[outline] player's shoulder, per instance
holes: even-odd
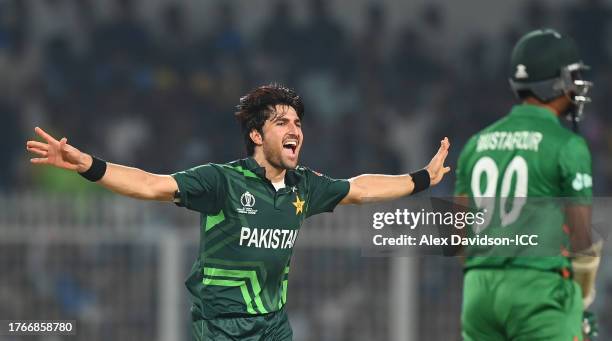
[[[465,146],[467,148],[474,146],[478,143],[478,140],[481,136],[485,138],[492,134],[497,134],[501,133],[510,136],[507,134],[524,134],[528,137],[532,134],[538,135],[537,139],[546,144],[560,147],[568,143],[579,144],[581,143],[586,144],[584,138],[580,135],[572,131],[559,122],[558,118],[552,116],[550,117],[540,115],[526,116],[521,114],[535,110],[530,106],[519,105],[514,107],[509,113],[490,124],[471,136]],[[524,122],[525,117],[529,117],[530,121],[530,126],[525,126]],[[520,115],[514,115],[514,111],[520,111]]]
[[[257,168],[262,168],[253,159],[249,158],[239,159],[224,163],[209,163],[208,165],[218,171],[224,175],[238,175],[248,177],[257,177],[256,172]]]
[[[470,136],[467,140],[463,145],[460,152],[460,158],[469,154],[470,154],[475,151],[478,138],[482,134],[484,130],[482,130]]]
[[[212,167],[214,167],[220,169],[224,169],[228,170],[233,169],[246,168],[246,163],[244,159],[238,159],[236,160],[235,160],[223,163],[207,163]]]
[[[500,128],[506,124],[509,120],[509,116],[506,116],[502,117],[473,134],[469,137],[465,145],[467,147],[472,146],[470,145],[475,145],[478,139],[481,135],[500,130]]]
[[[208,178],[222,176],[222,165],[213,163],[204,163],[206,164],[201,164],[180,172],[175,173],[175,175],[188,174],[199,177],[204,177]]]
[[[335,180],[327,175],[315,170],[305,166],[298,166],[291,172],[298,175],[302,179],[304,179],[306,184],[312,184],[331,181]]]
[[[294,170],[293,168],[292,173],[297,174],[300,178],[304,179],[309,183],[313,178],[320,177],[324,177],[324,175],[323,174],[308,167],[300,165],[298,165]]]
[[[477,150],[480,149],[479,144],[486,141],[493,143],[492,139],[487,137],[493,136],[497,144],[501,140],[499,135],[503,131],[505,135],[509,131],[513,130],[513,122],[514,118],[509,113],[486,126],[470,136],[461,150],[459,157],[459,162],[476,154]]]
[[[571,153],[579,152],[582,153],[590,153],[587,141],[584,137],[578,134],[571,131],[567,131],[569,132],[561,145],[560,150]]]
[[[557,124],[559,125],[554,125],[550,126],[548,131],[545,132],[546,135],[551,135],[555,136],[555,140],[562,142],[567,141],[567,142],[571,141],[573,143],[586,143],[586,140],[579,134],[569,129],[561,124]]]
[[[513,126],[515,116],[519,123],[527,119],[532,130],[541,132],[549,143],[562,144],[563,141],[580,136],[569,129],[561,123],[558,116],[548,109],[533,105],[516,105],[506,117],[509,119],[509,125]],[[512,114],[516,111],[516,115]]]
[[[200,169],[205,171],[208,170],[221,171],[225,168],[228,163],[216,163],[208,162],[210,163],[205,163],[195,167],[196,169]]]
[[[305,166],[298,165],[293,171],[302,176],[311,177],[316,179],[318,178],[329,179],[333,178],[326,174],[313,169]]]
[[[560,128],[560,134],[562,134],[564,140],[570,141],[573,143],[582,143],[586,144],[587,142],[584,136],[580,135],[580,134],[565,127],[560,125],[559,130]]]
[[[310,168],[306,166],[300,165],[298,165],[293,171],[301,175],[310,175],[323,176],[323,174]]]
[[[476,139],[481,135],[505,129],[505,127],[512,124],[512,117],[508,114],[498,119],[492,123],[486,126],[482,129],[473,135],[472,134],[472,139]]]
[[[588,150],[588,144],[585,138],[581,135],[569,129],[565,126],[561,124],[547,126],[542,132],[544,137],[542,142],[558,152],[578,150]]]
[[[211,178],[212,177],[223,178],[233,174],[239,175],[240,174],[244,175],[255,174],[240,160],[236,160],[225,163],[213,163],[213,162],[201,164],[193,167],[183,172],[191,173],[198,176],[203,177]]]

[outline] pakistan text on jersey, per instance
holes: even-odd
[[[543,137],[542,133],[531,131],[516,131],[514,132],[498,131],[480,135],[478,139],[477,148],[476,152],[480,152],[488,150],[525,150],[537,152]]]
[[[280,229],[270,229],[256,228],[242,227],[241,229],[239,245],[241,246],[261,248],[284,249],[292,248],[298,235],[298,230]]]

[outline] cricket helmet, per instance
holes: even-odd
[[[587,95],[593,83],[582,79],[582,72],[590,68],[580,60],[577,48],[573,40],[552,29],[543,29],[530,32],[525,35],[516,43],[511,56],[511,70],[510,85],[517,97],[523,98],[527,95],[534,96],[544,103],[561,96],[567,96],[571,99],[572,105],[566,116],[575,123],[582,119],[584,105],[592,100]]]

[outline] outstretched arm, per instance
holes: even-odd
[[[154,174],[135,168],[115,164],[107,163],[107,167],[103,177],[97,183],[116,193],[130,197],[140,199],[167,201],[172,201],[178,188],[176,181],[171,176]],[[59,141],[37,126],[35,131],[45,142],[27,141],[27,150],[39,156],[30,160],[34,165],[49,165],[81,173],[85,172],[91,167],[93,159],[91,155],[87,154],[68,144],[65,137]]]
[[[409,195],[413,193],[415,186],[413,179],[409,174],[401,175],[388,175],[364,174],[350,179],[350,190],[340,204],[357,204],[390,200]],[[430,186],[436,185],[441,181],[445,174],[450,171],[450,167],[445,167],[444,162],[448,154],[448,150],[450,146],[449,139],[445,137],[440,143],[440,147],[436,154],[425,168],[429,175],[430,181]]]

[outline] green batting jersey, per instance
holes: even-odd
[[[285,171],[285,187],[277,191],[265,175],[265,170],[252,157],[224,164],[207,164],[173,174],[178,184],[177,204],[201,213],[200,241],[199,252],[186,283],[192,298],[192,316],[195,320],[229,316],[237,317],[264,314],[280,310],[286,302],[288,277],[292,252],[301,225],[307,217],[332,210],[347,194],[350,186],[348,181],[332,179],[303,167]]]
[[[508,115],[471,137],[461,152],[457,165],[455,195],[468,195],[472,206],[485,213],[485,221],[477,232],[493,237],[524,235],[536,235],[538,246],[517,246],[508,248],[487,245],[471,246],[467,248],[466,268],[479,267],[504,267],[508,266],[527,267],[545,270],[553,270],[571,266],[567,256],[569,245],[568,229],[564,227],[565,219],[563,205],[558,198],[569,198],[581,204],[590,204],[592,193],[591,160],[590,152],[584,139],[562,126],[558,118],[553,112],[538,106],[524,104],[515,106]]]

